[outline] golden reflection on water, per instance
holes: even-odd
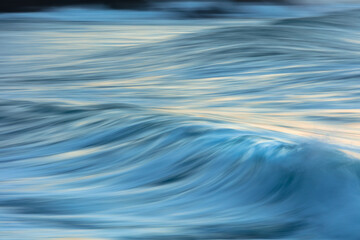
[[[246,111],[249,109],[218,109],[214,110],[192,109],[185,109],[178,107],[179,108],[170,109],[166,108],[166,111],[182,114],[226,121],[230,123],[229,128],[238,128],[237,125],[240,124],[242,130],[246,126],[254,127],[260,129],[284,133],[291,135],[321,140],[328,143],[336,143],[336,144],[352,146],[353,150],[360,147],[360,123],[355,123],[343,124],[341,128],[336,125],[305,121],[301,121],[296,119],[302,113],[259,113]],[[360,113],[360,110],[356,111],[348,110],[339,111],[341,112]],[[339,110],[331,110],[336,112]]]

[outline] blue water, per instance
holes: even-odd
[[[295,18],[246,15],[206,19],[170,18],[165,13],[67,9],[41,13],[3,14],[0,18],[0,239],[240,239],[360,239],[360,11],[355,9],[332,13],[310,14]]]

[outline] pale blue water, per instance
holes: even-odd
[[[53,13],[2,14],[0,20],[0,239],[57,239],[61,238],[126,239],[360,239],[360,10],[351,10],[294,18],[238,18],[192,19],[168,18],[165,13],[146,13],[139,15],[129,12],[83,10],[78,15],[76,9]]]

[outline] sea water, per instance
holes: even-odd
[[[301,9],[295,13],[272,16],[272,11],[205,18],[186,18],[163,11],[142,12],[71,8],[34,13],[0,14],[0,239],[7,239],[194,239],[360,239],[360,11],[354,8],[333,12],[314,12]]]

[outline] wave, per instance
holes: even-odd
[[[236,20],[232,22],[213,20],[163,22],[156,24],[152,21],[119,24],[115,21],[94,23],[37,20],[4,21],[0,25],[3,48],[0,84],[3,90],[0,107],[0,238],[11,239],[89,238],[110,239],[358,239],[360,194],[359,187],[360,167],[358,157],[346,155],[358,152],[359,92],[359,11],[354,10],[313,17],[261,20],[252,22]],[[63,15],[64,19],[89,19],[85,9],[83,16]],[[154,37],[152,30],[165,36]],[[310,140],[318,136],[324,141]],[[28,13],[32,17],[43,13]],[[176,33],[168,36],[170,29]]]
[[[70,234],[72,228],[83,229],[93,229],[94,236],[105,234],[115,237],[143,239],[156,238],[239,239],[323,237],[329,239],[356,239],[360,215],[352,210],[359,207],[359,186],[360,166],[357,159],[353,159],[329,145],[303,140],[297,142],[261,136],[258,132],[244,131],[221,127],[216,122],[162,113],[154,114],[135,106],[123,105],[94,105],[83,107],[69,107],[50,104],[34,104],[30,102],[10,102],[1,106],[1,175],[6,189],[12,186],[13,191],[2,191],[0,205],[5,212],[1,219],[16,221],[20,220],[35,229],[54,226],[64,229],[63,236]],[[45,237],[54,237],[57,233],[45,232]],[[8,235],[3,237],[19,235],[23,233]]]

